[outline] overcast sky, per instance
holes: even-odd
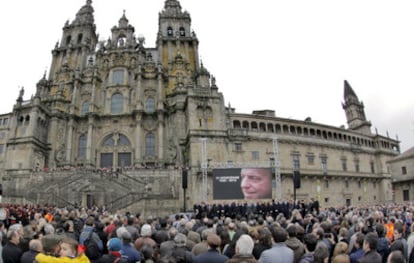
[[[372,131],[378,130],[380,134],[401,140],[402,151],[414,146],[414,14],[414,0],[240,0],[180,0],[182,8],[190,13],[192,20],[192,27],[200,41],[199,52],[204,65],[216,79],[219,89],[224,95],[226,106],[229,102],[240,113],[250,113],[254,110],[267,109],[275,110],[277,117],[303,120],[309,116],[315,122],[336,126],[346,125],[345,113],[342,108],[344,79],[348,81],[358,96],[364,103],[366,116],[372,123]],[[62,28],[67,20],[73,21],[78,10],[85,4],[86,0],[17,0],[1,2],[0,28],[4,39],[0,42],[0,65],[3,93],[0,100],[0,113],[10,112],[16,100],[20,87],[24,85],[26,101],[34,93],[36,84],[51,65],[51,51],[62,36]],[[158,28],[158,13],[164,8],[164,0],[93,0],[95,23],[101,40],[106,40],[111,34],[110,29],[117,24],[124,11],[137,36],[141,34],[146,38],[146,47],[155,47],[155,40]]]

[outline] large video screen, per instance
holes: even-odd
[[[272,174],[270,168],[228,168],[224,169],[213,169],[213,200],[238,199],[272,199]]]

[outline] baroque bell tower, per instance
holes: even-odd
[[[349,129],[360,132],[364,134],[371,135],[371,123],[368,121],[366,119],[363,102],[359,100],[356,94],[348,82],[345,79],[344,84],[344,102],[342,105],[345,111],[348,125]]]

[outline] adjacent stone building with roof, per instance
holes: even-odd
[[[314,122],[310,119],[296,120],[277,116],[273,110],[258,110],[250,114],[239,114],[235,108],[226,105],[215,79],[200,60],[198,49],[199,41],[191,25],[190,13],[182,10],[179,0],[166,0],[160,13],[155,47],[146,47],[143,37],[137,37],[124,12],[107,41],[100,41],[97,36],[92,1],[87,0],[77,13],[75,19],[64,24],[60,40],[53,49],[50,71],[41,78],[32,97],[26,99],[22,89],[11,112],[0,116],[0,167],[4,202],[45,203],[60,205],[105,206],[109,209],[126,209],[140,211],[144,214],[172,213],[186,205],[202,202],[222,202],[212,199],[212,171],[219,168],[234,167],[272,167],[274,174],[274,198],[288,200],[317,198],[323,207],[393,201],[391,173],[387,163],[400,154],[399,141],[370,131],[372,125],[366,118],[363,104],[347,81],[344,82],[343,106],[349,127],[336,127]],[[293,171],[300,175],[301,188],[293,189]],[[184,199],[183,183],[187,186]]]

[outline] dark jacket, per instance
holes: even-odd
[[[244,263],[242,262],[249,263],[258,263],[258,262],[254,257],[253,255],[249,254],[246,255],[242,254],[236,254],[230,259],[225,262],[228,263]]]
[[[23,253],[22,249],[13,243],[9,242],[8,242],[4,248],[3,246],[2,255],[3,263],[20,263],[20,260]]]
[[[385,263],[389,254],[390,250],[390,245],[389,241],[386,237],[382,237],[378,239],[377,251],[382,257],[382,262]]]
[[[210,262],[219,263],[225,263],[229,258],[226,256],[221,254],[215,249],[209,249],[208,251],[199,255],[194,258],[193,262],[196,263],[212,263]]]
[[[299,262],[305,252],[304,246],[302,242],[298,239],[295,237],[291,237],[293,238],[288,238],[285,242],[286,245],[293,250],[294,254],[294,261],[295,263]]]
[[[40,252],[34,250],[30,250],[28,251],[27,251],[23,253],[21,258],[20,261],[22,263],[33,263],[35,260],[36,255]]]
[[[364,254],[364,256],[360,258],[357,262],[360,263],[382,263],[382,258],[380,254],[376,251],[372,251],[372,250]]]
[[[313,263],[314,261],[314,257],[313,253],[305,253],[300,260],[299,263]]]

